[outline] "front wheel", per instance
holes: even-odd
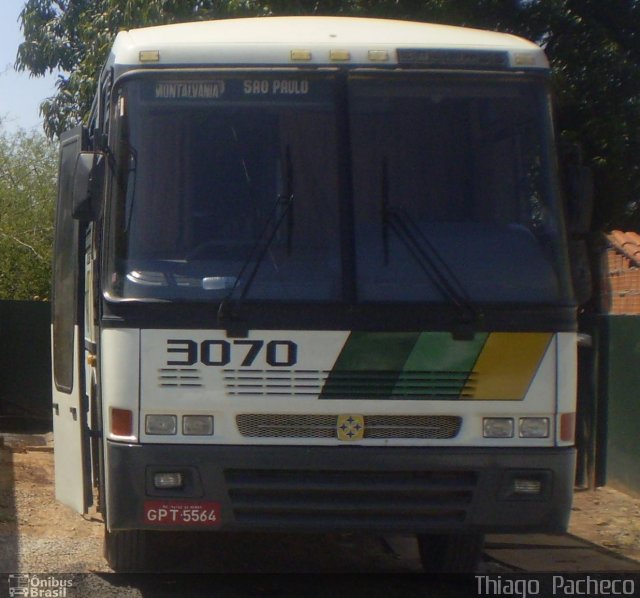
[[[423,534],[418,536],[418,543],[420,558],[424,571],[428,573],[474,573],[482,557],[484,542],[484,534]]]
[[[148,570],[150,561],[149,557],[150,547],[150,533],[143,530],[130,530],[108,531],[105,527],[104,540],[104,555],[110,567],[117,572],[139,572]]]

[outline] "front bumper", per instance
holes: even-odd
[[[145,502],[215,503],[220,512],[212,531],[390,532],[466,532],[501,533],[566,531],[572,499],[575,462],[575,448],[536,448],[528,449],[337,447],[158,445],[130,445],[107,442],[107,524],[110,530],[131,529],[187,529],[184,525],[150,523],[145,516]],[[154,488],[153,477],[156,472],[181,471],[186,482],[180,490],[161,490]],[[516,495],[511,491],[514,477],[541,481],[541,492],[534,495]]]

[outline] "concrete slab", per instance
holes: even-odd
[[[580,548],[585,546],[585,541],[569,534],[491,534],[486,536],[485,543],[486,547],[504,548],[511,547],[515,548],[524,546],[534,548],[551,548],[568,547]]]
[[[640,573],[640,563],[631,560],[570,535],[552,535],[537,534],[533,535],[510,536],[512,535],[488,536],[485,554],[502,564],[517,570],[532,572],[635,572]]]

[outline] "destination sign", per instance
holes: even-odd
[[[225,80],[215,80],[213,81],[160,81],[155,84],[155,97],[158,99],[212,99],[222,97],[225,91]]]
[[[280,103],[295,102],[307,103],[330,102],[333,96],[333,80],[327,77],[267,77],[253,76],[239,77],[238,76],[212,79],[201,78],[193,79],[158,79],[143,83],[142,97],[147,101],[200,103],[204,101],[217,103],[238,102]]]

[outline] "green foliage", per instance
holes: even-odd
[[[640,221],[640,3],[621,0],[541,0],[525,3],[505,21],[504,28],[542,44],[551,60],[559,131],[563,138],[580,144],[595,175],[596,197],[595,227],[601,229],[620,227],[639,228]]]
[[[104,61],[115,33],[121,29],[174,22],[238,16],[291,14],[350,15],[408,19],[472,26],[511,32],[531,39],[544,46],[552,63],[559,129],[563,138],[582,144],[587,159],[596,174],[596,227],[640,226],[640,3],[623,0],[419,0],[244,0],[27,0],[21,18],[25,39],[18,52],[16,66],[37,76],[54,69],[67,73],[59,78],[57,95],[41,105],[47,135],[52,138],[88,116],[94,92],[96,76]]]
[[[250,12],[244,9],[244,3],[236,1],[218,2],[214,0],[27,0],[20,16],[25,40],[19,47],[15,66],[36,76],[55,71],[63,72],[56,83],[57,95],[44,101],[40,106],[46,134],[51,138],[59,137],[61,133],[82,121],[89,113],[95,91],[97,77],[106,59],[112,41],[118,31],[137,27],[208,18],[221,18]]]
[[[49,298],[50,290],[51,263],[57,160],[55,146],[41,134],[21,132],[10,134],[0,131],[0,298],[20,300],[43,300]]]

